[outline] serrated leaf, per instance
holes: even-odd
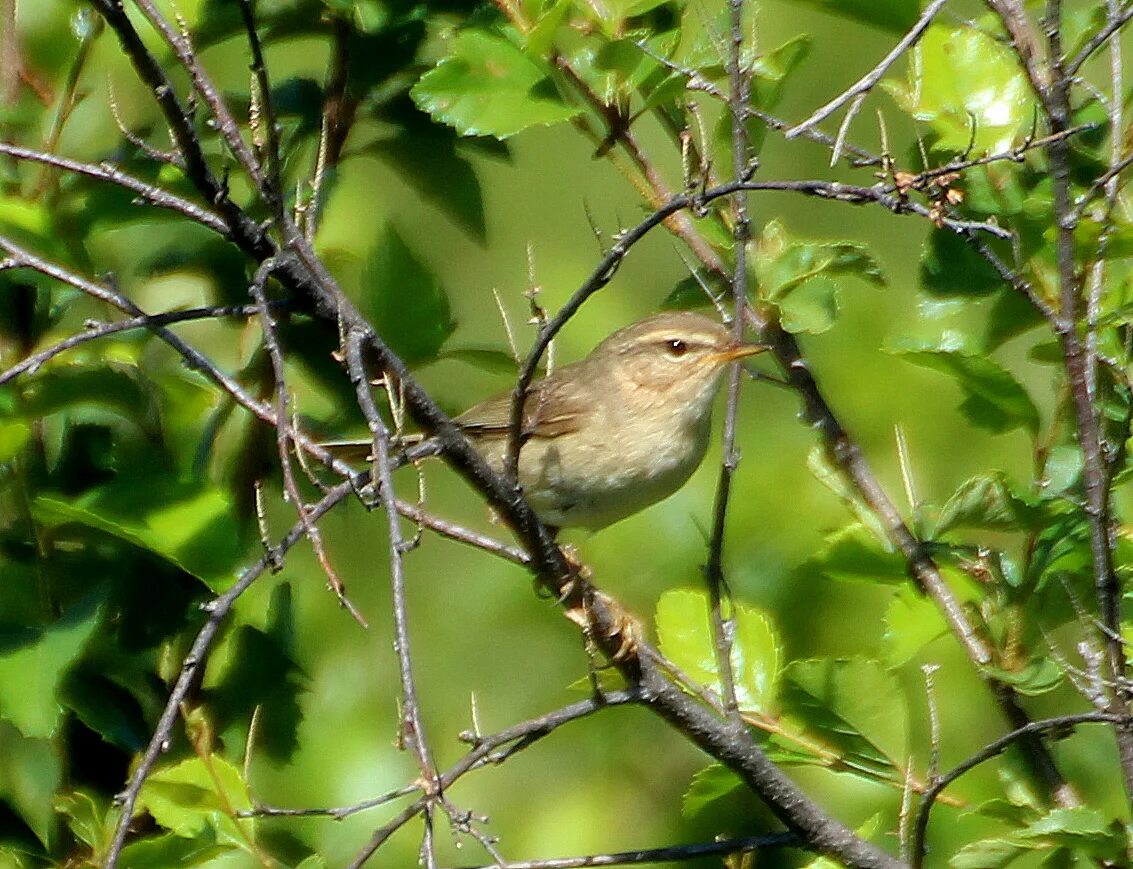
[[[97,861],[112,838],[113,826],[107,823],[108,801],[84,788],[67,793],[56,794],[52,809],[67,819],[67,826],[75,837],[89,847]]]
[[[783,325],[788,331],[818,334],[830,328],[837,316],[838,277],[855,276],[875,285],[884,285],[885,280],[879,263],[866,246],[856,242],[844,241],[805,241],[793,238],[778,221],[773,220],[766,226],[756,247],[753,264],[761,295],[776,304],[781,310]]]
[[[239,768],[215,753],[202,757],[195,757],[154,771],[140,790],[137,811],[148,811],[160,826],[186,838],[194,838],[211,828],[224,835],[235,833],[234,824],[249,824],[249,821],[238,821],[227,814],[233,810],[246,810],[252,806],[248,787]]]
[[[753,265],[763,294],[771,300],[779,300],[813,278],[853,275],[877,286],[884,286],[886,282],[880,264],[866,245],[851,241],[806,241],[793,238],[776,219],[768,223],[759,241]]]
[[[690,676],[719,693],[721,689],[714,642],[711,629],[709,605],[706,592],[683,589],[666,592],[658,602],[654,619],[662,652]],[[738,704],[741,711],[767,714],[776,702],[782,655],[781,644],[768,617],[754,608],[737,604],[734,616],[735,632],[731,658]]]
[[[970,528],[994,530],[1008,530],[1039,529],[1046,520],[1042,510],[1014,494],[1013,490],[1005,474],[1000,471],[991,471],[968,479],[958,488],[941,509],[930,536],[936,539],[956,528]]]
[[[876,537],[859,524],[853,524],[826,537],[825,546],[811,562],[828,577],[843,580],[905,584],[909,577],[905,561],[888,546],[880,543]]]
[[[997,869],[1008,865],[1027,849],[1009,840],[1001,838],[991,838],[969,843],[949,859],[949,865],[956,869]]]
[[[742,787],[743,783],[733,771],[719,763],[714,763],[697,772],[682,798],[681,814],[687,818],[694,817],[708,805]]]
[[[426,73],[409,91],[414,102],[435,119],[452,126],[463,135],[488,135],[503,139],[530,127],[561,123],[577,115],[580,110],[561,101],[545,71],[508,40],[472,28],[458,34],[452,42],[447,56],[432,70]]]
[[[1057,663],[1049,657],[1037,657],[1031,659],[1019,668],[1011,669],[990,666],[983,668],[997,679],[1012,686],[1020,693],[1030,696],[1037,696],[1048,692],[1058,687],[1063,682],[1063,672]]]
[[[1022,428],[1033,434],[1037,433],[1039,425],[1039,413],[1028,393],[1008,371],[987,357],[944,349],[926,348],[895,351],[909,362],[948,375],[961,389],[965,397],[959,409],[972,424],[998,434]]]

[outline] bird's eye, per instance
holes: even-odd
[[[678,358],[686,354],[689,348],[686,342],[680,339],[671,339],[664,342],[666,350],[671,357]]]

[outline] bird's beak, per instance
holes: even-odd
[[[764,352],[771,349],[770,345],[754,343],[742,343],[738,344],[733,344],[713,355],[713,360],[719,364],[724,364]]]

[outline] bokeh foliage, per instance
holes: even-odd
[[[1044,304],[1059,308],[1053,187],[1033,90],[993,16],[971,3],[974,18],[941,16],[870,98],[848,137],[911,172],[1017,148],[1019,153],[899,195],[943,209],[930,220],[782,194],[755,194],[748,290],[762,312],[804,343],[817,377],[994,654],[980,667],[968,660],[935,606],[916,591],[885,528],[798,421],[796,399],[765,384],[744,385],[739,488],[728,526],[726,571],[735,593],[735,670],[740,711],[773,761],[788,768],[830,813],[895,853],[904,789],[924,791],[939,761],[948,768],[1008,729],[980,678],[1010,685],[1035,718],[1090,710],[1101,670],[1083,461],[1062,355],[1042,314],[943,218],[985,222],[1010,233],[973,232]],[[552,312],[595,265],[591,222],[606,243],[662,201],[652,169],[677,192],[731,177],[729,112],[712,94],[728,89],[725,5],[656,0],[383,3],[378,0],[272,0],[256,8],[279,116],[285,198],[318,219],[317,251],[389,344],[454,412],[515,378],[493,288],[525,344],[529,289]],[[295,519],[281,497],[273,434],[143,329],[86,342],[0,385],[0,854],[15,866],[101,864],[118,814],[111,802],[148,739],[209,601],[261,554],[254,490],[263,489],[261,521],[275,537]],[[373,629],[364,633],[341,612],[305,549],[242,599],[138,804],[144,814],[121,865],[341,866],[383,821],[240,817],[254,805],[344,806],[413,780],[412,764],[391,745],[397,718],[382,522],[354,504],[325,522],[329,551]],[[491,814],[509,856],[599,851],[766,832],[775,822],[730,772],[706,761],[643,712],[611,709],[501,769],[461,784],[460,801]],[[428,537],[407,559],[426,720],[446,762],[461,756],[457,733],[470,726],[469,690],[488,731],[575,700],[588,664],[574,637],[509,566]],[[74,272],[106,276],[147,311],[245,303],[254,265],[225,239],[98,180],[3,156],[0,235]],[[119,168],[194,200],[186,173],[146,152],[170,147],[159,115],[93,11],[42,0],[17,5],[20,77],[0,115],[5,141]],[[1059,866],[1124,860],[1128,819],[1110,731],[1093,724],[1048,742],[1082,804],[1059,807],[1014,748],[970,774],[933,813],[932,864],[997,867],[1021,856]],[[1079,274],[1104,271],[1090,311],[1098,362],[1093,394],[1112,466],[1118,577],[1128,579],[1130,301],[1127,211],[1096,184],[1127,137],[1099,104],[1107,81],[1100,61],[1082,68],[1094,87],[1075,92],[1071,192],[1087,204],[1073,233]],[[698,683],[720,690],[701,575],[713,473],[707,471],[672,500],[578,545],[598,581],[649,618],[662,651]],[[913,0],[768,2],[750,6],[743,55],[758,112],[797,119],[862,73],[921,12]],[[731,212],[714,202],[685,227],[703,246],[678,253],[658,229],[562,337],[559,352],[576,357],[610,329],[657,307],[701,305],[723,288],[705,260],[734,263]],[[108,306],[27,267],[0,270],[0,369],[119,315]],[[360,431],[352,386],[333,356],[339,337],[295,300],[277,298],[298,418],[309,431],[333,437]],[[236,3],[202,0],[175,8],[251,139],[259,136],[244,33]],[[760,179],[832,178],[866,186],[894,181],[894,167],[828,165],[829,149],[780,136],[755,115],[746,124]],[[256,326],[235,314],[175,327],[260,399],[272,394],[271,369]],[[427,507],[496,534],[467,488],[429,467]],[[270,218],[203,114],[198,133],[237,200],[259,219]],[[1070,56],[1104,23],[1097,2],[1064,4]],[[386,859],[409,866],[418,843],[403,833]],[[791,850],[759,857],[769,865],[805,864],[812,856]],[[922,665],[930,665],[940,734],[933,735]],[[319,136],[332,93],[344,134]],[[311,200],[311,169],[326,164],[318,201]],[[623,130],[634,132],[643,157],[620,146]]]

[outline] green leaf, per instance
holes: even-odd
[[[832,491],[855,516],[861,526],[867,530],[884,546],[889,547],[888,535],[884,526],[871,509],[861,498],[856,489],[847,482],[843,473],[832,462],[825,448],[821,445],[817,445],[808,453],[807,466],[816,479]]]
[[[1037,657],[1031,659],[1018,669],[1010,669],[988,666],[983,669],[999,680],[1013,686],[1018,692],[1030,696],[1037,696],[1048,692],[1056,688],[1062,683],[1063,675],[1061,668],[1054,660],[1048,657]]]
[[[153,553],[201,580],[215,591],[228,587],[235,579],[234,573],[245,548],[239,534],[239,525],[229,498],[222,490],[155,474],[144,477],[120,476],[112,482],[71,500],[45,495],[38,496],[33,503],[33,516],[51,528],[73,523],[108,534]]]
[[[64,676],[80,657],[101,619],[100,597],[90,596],[65,612],[63,616],[45,629],[35,631],[31,641],[8,647],[0,654],[0,715],[16,726],[25,736],[48,739],[56,735],[63,712],[58,695]]]
[[[992,471],[967,479],[944,505],[929,536],[936,539],[953,529],[962,527],[992,530],[1006,530],[1039,529],[1045,521],[1043,511],[1015,495],[1005,474],[1000,471]]]
[[[861,525],[855,523],[826,537],[826,545],[811,562],[828,577],[843,580],[905,584],[909,577],[904,560],[888,546],[880,545],[876,537]]]
[[[698,814],[711,803],[733,792],[742,786],[742,782],[733,771],[719,763],[713,763],[696,773],[689,787],[683,795],[681,812],[684,817],[691,818]]]
[[[957,869],[997,869],[1008,865],[1027,849],[1007,839],[999,838],[991,838],[969,843],[949,859],[949,865]]]
[[[147,780],[139,794],[137,811],[148,811],[159,825],[180,836],[193,838],[212,829],[224,836],[242,837],[235,825],[250,826],[251,821],[234,819],[227,814],[232,810],[247,810],[252,805],[248,788],[239,769],[216,753],[202,757],[195,757],[155,771]]]
[[[233,845],[216,842],[216,834],[210,830],[192,838],[183,837],[172,833],[156,836],[148,836],[130,844],[122,851],[120,865],[136,869],[168,869],[172,867],[204,867],[217,865],[217,858],[236,850]]]
[[[1016,58],[1010,50],[986,32],[970,26],[933,24],[913,50],[907,81],[903,83],[890,79],[883,83],[901,107],[917,121],[929,125],[938,138],[935,148],[965,151],[972,145],[977,153],[1005,151],[1029,132],[1033,120],[1034,103],[1029,86]]]
[[[113,820],[108,818],[108,801],[101,796],[83,788],[72,792],[56,795],[53,805],[55,811],[67,818],[68,827],[77,839],[89,847],[96,862],[101,862],[100,858],[111,841],[113,830]]]
[[[904,33],[914,24],[919,14],[919,0],[793,0],[797,3],[818,7],[829,13],[865,24],[898,33]]]
[[[792,38],[772,51],[758,55],[752,63],[751,70],[753,75],[752,88],[752,103],[766,111],[771,111],[779,104],[787,82],[810,52],[812,38],[804,34]]]
[[[658,602],[655,619],[661,651],[691,677],[721,693],[707,594],[700,591],[679,589],[666,592]],[[735,632],[731,658],[737,698],[741,710],[760,713],[769,713],[776,701],[782,656],[781,644],[768,617],[761,612],[745,605],[737,605],[734,616]]]
[[[947,228],[933,229],[928,238],[921,260],[921,286],[926,292],[936,295],[973,297],[989,295],[1004,287],[1004,280],[985,258],[979,255],[961,236]]]
[[[404,361],[411,365],[433,360],[455,326],[451,316],[448,298],[438,279],[407,245],[392,225],[387,225],[369,262],[363,279],[366,290],[362,305],[381,336]]]
[[[718,275],[710,274],[698,277],[691,275],[681,280],[670,292],[662,303],[661,308],[667,310],[688,310],[712,304],[714,300],[709,296],[709,292],[717,298],[721,298],[730,291],[726,281]]]
[[[401,175],[424,199],[438,208],[470,236],[483,245],[488,238],[484,221],[484,199],[479,180],[471,163],[457,151],[458,138],[449,127],[439,127],[425,122],[413,125],[394,138],[382,139],[367,148]],[[425,119],[417,112],[417,118]]]
[[[481,347],[463,346],[445,348],[436,355],[438,359],[452,359],[492,373],[507,375],[513,379],[517,377],[519,364],[510,352],[491,348]]]
[[[51,740],[26,737],[7,721],[0,719],[0,781],[0,802],[6,802],[31,830],[46,848],[51,849],[56,823],[52,804],[54,793],[62,781],[63,767],[58,748]]]
[[[1025,333],[1045,322],[1041,312],[1021,293],[1009,287],[1002,290],[994,302],[988,320],[986,343],[986,350],[995,350],[1014,337]]]
[[[767,224],[756,248],[753,264],[761,295],[779,306],[783,316],[784,327],[793,332],[821,333],[832,325],[837,313],[837,295],[839,286],[834,277],[855,276],[875,285],[884,285],[885,279],[878,262],[866,246],[856,242],[803,241],[792,238],[777,220]]]
[[[952,378],[961,389],[965,397],[959,409],[972,424],[998,434],[1024,428],[1033,435],[1037,433],[1039,425],[1039,412],[1027,392],[1010,373],[989,358],[979,355],[942,348],[927,347],[923,349],[899,349],[895,351],[909,361],[920,366],[943,373]]]
[[[891,758],[905,755],[907,748],[907,718],[902,694],[895,678],[879,663],[861,658],[844,659],[815,659],[792,662],[785,671],[782,696],[784,714],[801,723],[809,736],[818,738],[837,754],[839,762],[830,768],[890,782],[903,780],[901,770]]]
[[[409,90],[414,102],[435,119],[454,127],[463,135],[488,135],[503,139],[532,126],[551,125],[568,120],[581,111],[560,101],[546,72],[507,40],[479,30],[466,30],[457,35],[451,44],[449,54],[432,70],[427,73]]]
[[[860,839],[871,840],[878,833],[881,828],[882,815],[878,813],[873,815],[854,830]],[[828,857],[821,856],[804,865],[803,869],[841,869],[845,864]]]
[[[948,629],[935,603],[923,595],[902,588],[894,598],[887,609],[884,621],[883,646],[886,664],[891,667],[897,667],[909,661],[925,646],[947,633]]]
[[[19,454],[31,436],[31,429],[25,422],[14,421],[0,424],[0,464],[9,462]]]

